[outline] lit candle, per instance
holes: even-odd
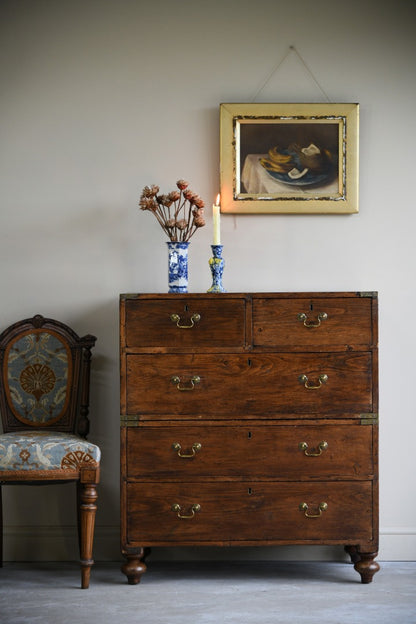
[[[213,245],[221,245],[220,228],[220,194],[217,194],[216,202],[213,206]]]

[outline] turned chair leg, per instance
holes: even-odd
[[[89,585],[91,568],[94,563],[92,556],[94,535],[95,521],[96,512],[97,508],[96,504],[97,498],[96,484],[88,483],[78,483],[78,498],[79,504],[78,508],[80,553],[81,565],[81,585],[82,589],[87,589]]]

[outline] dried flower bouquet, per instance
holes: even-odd
[[[166,195],[158,195],[160,188],[156,185],[148,186],[144,187],[139,202],[140,209],[152,212],[172,242],[184,242],[188,241],[197,229],[205,225],[204,214],[204,202],[201,197],[188,188],[189,184],[184,180],[178,180],[176,184],[179,190],[172,191]]]

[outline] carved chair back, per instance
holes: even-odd
[[[91,349],[95,345],[96,337],[89,335],[80,338],[71,328],[60,322],[37,315],[32,318],[17,322],[4,331],[0,336],[0,408],[4,433],[22,430],[31,430],[58,431],[77,434],[85,437],[89,430],[88,410]]]

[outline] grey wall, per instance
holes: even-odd
[[[103,457],[96,544],[96,558],[117,558],[119,513],[118,294],[122,292],[167,292],[167,253],[162,231],[150,214],[138,211],[137,202],[142,186],[156,182],[167,192],[182,177],[211,205],[219,189],[219,102],[250,102],[290,45],[296,46],[322,89],[292,52],[257,97],[258,102],[313,102],[330,101],[360,103],[360,214],[347,216],[222,216],[222,236],[226,260],[225,285],[229,291],[379,290],[380,298],[381,559],[416,559],[416,500],[410,489],[416,469],[414,388],[416,335],[414,158],[415,146],[415,11],[413,2],[302,0],[296,2],[231,0],[151,0],[4,0],[0,5],[1,162],[0,207],[0,327],[37,313],[61,319],[79,332],[98,335],[92,372],[91,439],[102,445]],[[70,489],[54,498],[55,489],[8,488],[5,493],[6,559],[71,558],[75,537],[75,518]],[[192,239],[190,255],[190,291],[203,292],[211,285],[208,263],[212,233],[211,215],[207,212],[208,225]],[[280,557],[283,550],[271,549],[260,556]],[[290,556],[305,557],[305,551],[297,548]],[[36,523],[36,540],[31,537],[30,523]]]

